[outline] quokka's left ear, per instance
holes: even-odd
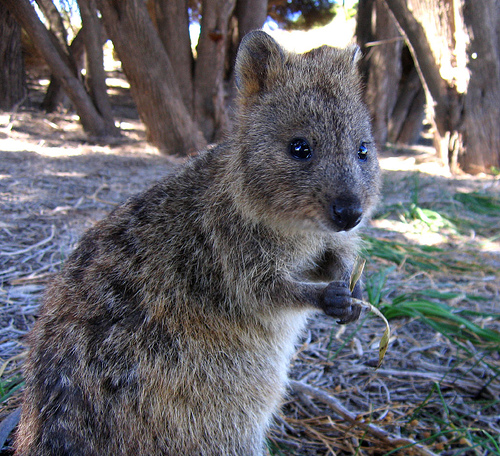
[[[261,30],[257,30],[245,35],[240,45],[236,60],[235,68],[236,84],[239,91],[244,98],[264,91],[271,86],[273,82],[283,69],[283,65],[286,58],[286,51],[270,36]]]

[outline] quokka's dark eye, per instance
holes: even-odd
[[[307,140],[303,138],[295,138],[290,141],[289,147],[289,152],[292,157],[297,160],[308,160],[312,157],[313,151]]]
[[[364,142],[362,142],[359,147],[358,152],[358,158],[362,161],[366,161],[368,156],[368,150],[367,146],[368,144]]]

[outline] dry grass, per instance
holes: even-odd
[[[290,395],[269,436],[270,455],[379,455],[398,454],[483,455],[500,454],[500,361],[498,336],[500,246],[498,240],[499,213],[492,210],[480,215],[453,197],[458,193],[481,192],[491,202],[500,197],[499,181],[492,178],[463,176],[454,179],[429,171],[436,168],[427,159],[427,150],[415,149],[401,153],[387,152],[381,162],[386,167],[384,197],[378,217],[364,232],[366,239],[368,289],[370,300],[391,317],[392,336],[384,364],[377,371],[378,343],[385,327],[381,320],[366,314],[359,323],[342,328],[325,316],[314,318],[292,363]],[[115,205],[169,172],[174,164],[147,148],[141,125],[131,116],[119,119],[130,127],[121,143],[109,146],[87,144],[71,116],[61,115],[46,119],[35,111],[26,110],[0,119],[0,347],[0,420],[18,407],[22,381],[20,374],[24,353],[22,339],[33,323],[43,288],[58,269],[85,229],[109,212]],[[418,309],[417,302],[428,307],[420,313],[401,315],[402,309]],[[430,310],[446,306],[450,314],[431,315]],[[441,215],[424,219],[418,208]],[[458,316],[473,324],[470,329],[462,320],[453,321]]]

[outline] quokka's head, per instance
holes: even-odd
[[[292,230],[307,230],[335,232],[351,230],[370,214],[379,197],[380,174],[368,111],[361,98],[360,79],[357,68],[360,52],[356,45],[345,50],[324,46],[303,54],[297,54],[286,51],[272,38],[261,30],[245,35],[238,52],[236,64],[236,80],[239,93],[237,130],[238,150],[235,160],[241,193],[247,209],[256,219],[278,224]]]

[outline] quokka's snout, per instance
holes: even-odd
[[[363,210],[360,202],[358,198],[351,196],[343,196],[335,199],[331,204],[331,217],[335,227],[340,231],[348,231],[354,228],[361,222],[363,215]]]

